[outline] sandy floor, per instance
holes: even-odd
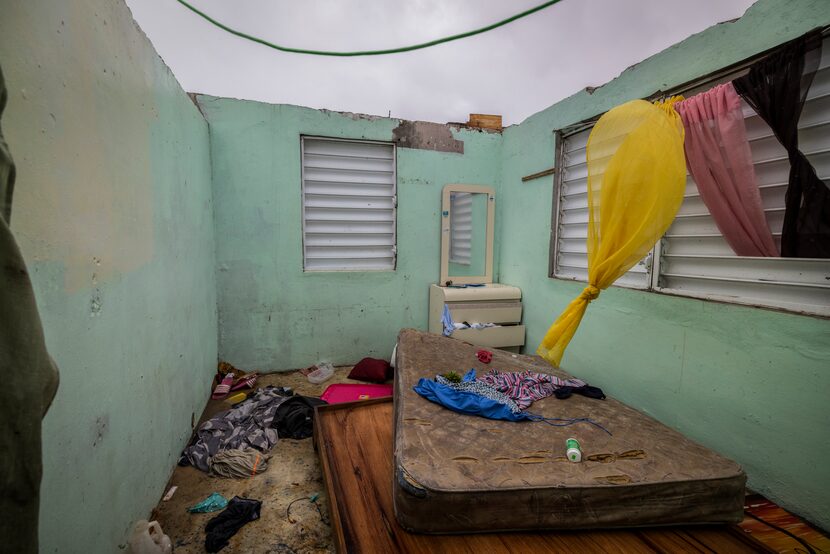
[[[207,521],[216,514],[190,514],[185,510],[215,491],[229,499],[236,495],[262,501],[261,518],[244,526],[231,540],[222,553],[311,553],[334,552],[328,518],[327,500],[313,441],[310,437],[304,440],[283,439],[273,448],[267,471],[248,479],[225,479],[211,476],[192,467],[176,467],[165,491],[174,485],[179,487],[171,500],[159,503],[152,517],[159,521],[164,531],[171,538],[176,554],[204,552],[204,527]],[[351,368],[338,368],[333,377],[321,385],[312,385],[302,374],[295,372],[265,375],[260,379],[258,386],[272,385],[292,387],[297,395],[319,396],[329,384],[345,382],[356,383],[345,378]],[[230,406],[226,402],[210,400],[202,417],[203,421]],[[315,494],[320,494],[316,502],[319,512],[311,501],[301,500],[292,505],[290,514],[293,524],[286,515],[287,504],[296,499],[308,498]]]

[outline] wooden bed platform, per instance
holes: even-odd
[[[425,535],[408,533],[399,525],[393,513],[393,401],[389,398],[317,407],[314,439],[318,450],[329,501],[334,540],[339,553],[494,553],[641,552],[645,553],[658,552],[773,552],[734,525],[669,527],[617,530],[566,531],[454,535]]]

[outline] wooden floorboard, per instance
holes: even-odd
[[[745,535],[734,526],[697,526],[657,528],[653,529],[454,535],[424,535],[408,533],[399,526],[394,516],[392,451],[393,439],[393,403],[388,399],[377,399],[363,402],[319,407],[315,418],[315,436],[329,499],[335,543],[340,553],[380,552],[468,554],[497,553],[551,553],[630,552],[635,553],[674,552],[770,552],[764,545]]]

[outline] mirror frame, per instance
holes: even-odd
[[[453,284],[491,284],[493,279],[494,228],[495,212],[495,191],[493,187],[483,185],[463,184],[446,184],[442,192],[441,229],[441,241],[440,286],[446,286],[450,280]],[[485,274],[480,276],[462,276],[452,277],[448,275],[449,267],[450,231],[451,214],[450,209],[450,196],[452,192],[482,193],[487,195],[487,217],[485,267]]]

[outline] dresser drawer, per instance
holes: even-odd
[[[522,305],[521,301],[506,301],[502,302],[448,302],[447,304],[454,322],[485,323],[495,323],[499,324],[508,323],[520,323],[522,314]]]
[[[496,348],[523,345],[525,336],[525,325],[512,325],[510,326],[492,327],[480,329],[460,329],[453,332],[451,337],[476,345]]]

